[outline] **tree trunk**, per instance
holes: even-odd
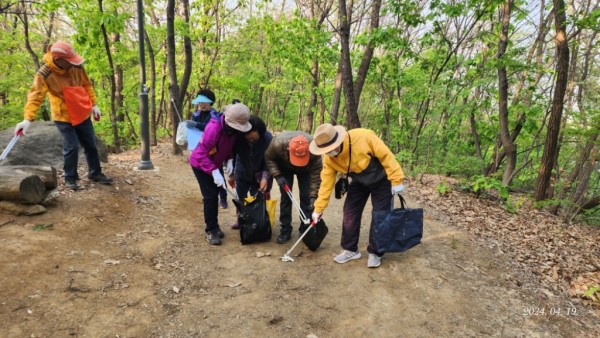
[[[375,42],[372,38],[367,45],[361,63],[358,70],[355,84],[354,89],[354,95],[355,105],[358,107],[360,104],[360,98],[363,87],[366,80],[367,75],[373,55],[375,46]],[[372,4],[370,22],[370,33],[374,34],[379,27],[380,10],[381,8],[382,0],[373,0]]]
[[[357,111],[357,108],[354,96],[354,88],[350,52],[349,40],[350,38],[350,22],[345,0],[339,0],[339,9],[340,25],[339,30],[341,49],[342,80],[347,114],[346,119],[346,127],[349,129],[360,128],[361,125]]]
[[[192,49],[191,40],[189,34],[187,34],[183,37],[184,53],[185,59],[184,66],[184,70],[182,76],[181,82],[179,86],[179,101],[176,101],[181,113],[182,112],[183,102],[189,83],[191,75],[192,63]],[[182,8],[182,15],[186,23],[189,32],[190,13],[189,4],[189,0],[181,0]]]
[[[341,98],[342,88],[342,64],[340,60],[334,82],[334,94],[333,96],[330,117],[330,123],[337,126],[338,121],[338,117]]]
[[[110,100],[111,106],[111,110],[110,114],[114,141],[113,142],[114,147],[116,152],[121,152],[121,142],[118,129],[117,122],[116,92],[115,70],[113,61],[112,56],[108,34],[105,25],[101,23],[101,29],[103,37],[105,50],[106,50],[107,58],[109,63],[110,73],[111,95]],[[103,0],[98,0],[99,8],[100,12],[103,13]]]
[[[556,35],[555,39],[557,52],[556,81],[550,116],[548,123],[547,132],[542,159],[536,185],[534,197],[537,202],[548,198],[548,193],[550,185],[550,180],[555,163],[558,139],[566,89],[569,69],[569,49],[566,31],[566,18],[564,0],[553,0]]]
[[[513,143],[509,134],[509,121],[508,98],[508,83],[506,66],[503,57],[506,51],[508,43],[508,33],[509,29],[511,12],[513,4],[513,0],[507,0],[504,4],[502,12],[502,26],[500,34],[499,44],[497,56],[498,62],[499,101],[499,112],[500,138],[506,154],[507,160],[503,175],[502,184],[508,186],[516,166],[516,145]]]
[[[0,167],[0,194],[0,199],[17,201],[18,202],[33,203],[33,204],[41,202],[42,199],[46,190],[43,182],[39,176],[19,171],[4,169],[4,167]]]
[[[37,176],[41,179],[44,184],[46,190],[52,190],[58,186],[57,171],[54,167],[50,166],[44,166],[22,165],[12,165],[10,166],[0,166],[0,171],[14,171]]]
[[[314,60],[311,70],[311,85],[310,92],[311,94],[310,99],[306,113],[302,130],[310,134],[312,132],[315,112],[317,104],[317,89],[319,85],[319,65],[318,60]]]
[[[29,24],[27,10],[26,5],[26,1],[22,0],[20,1],[21,7],[21,14],[19,17],[23,23],[25,48],[31,57],[37,71],[40,67],[39,59],[37,55],[33,50],[30,44],[29,31]]]
[[[167,65],[170,82],[169,89],[171,101],[168,104],[171,120],[172,144],[173,154],[181,154],[182,152],[181,147],[176,142],[177,127],[180,120],[176,111],[180,110],[181,106],[175,106],[180,102],[179,97],[179,93],[180,93],[178,85],[176,67],[176,60],[175,56],[176,52],[174,23],[175,25],[175,0],[167,0]]]

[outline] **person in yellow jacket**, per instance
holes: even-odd
[[[84,147],[88,168],[88,179],[104,184],[112,184],[112,179],[103,174],[95,141],[95,134],[91,119],[91,114],[97,122],[101,116],[101,112],[96,103],[97,99],[92,85],[82,65],[84,59],[74,51],[70,45],[60,40],[49,46],[48,51],[43,58],[45,65],[40,68],[35,75],[33,85],[27,96],[27,102],[24,109],[24,120],[16,125],[15,135],[25,135],[47,94],[49,95],[52,118],[59,130],[63,140],[64,178],[66,187],[75,191],[79,188],[77,181],[79,177],[77,172],[79,143]]]
[[[318,221],[327,207],[338,173],[348,176],[352,179],[347,188],[347,195],[343,208],[343,218],[341,244],[343,251],[333,259],[338,263],[345,263],[362,257],[358,246],[362,213],[369,197],[374,211],[382,211],[389,210],[391,206],[391,198],[393,194],[399,194],[403,189],[404,174],[400,165],[394,155],[381,139],[371,130],[359,128],[348,131],[342,126],[336,126],[326,123],[317,128],[309,147],[311,153],[317,155],[323,155],[323,168],[321,172],[321,183],[312,216],[314,222]],[[373,238],[373,223],[371,223],[369,238],[369,244],[367,250],[369,254],[367,266],[371,268],[380,267],[382,252],[377,248]]]

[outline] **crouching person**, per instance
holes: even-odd
[[[320,219],[329,202],[337,174],[347,175],[351,178],[343,208],[343,215],[341,244],[343,251],[333,259],[337,262],[342,264],[362,257],[358,247],[362,213],[367,201],[370,196],[373,211],[384,211],[390,209],[392,194],[399,194],[403,189],[402,183],[404,178],[404,174],[394,155],[381,139],[371,130],[359,128],[346,131],[344,127],[331,125],[327,123],[319,126],[316,130],[310,146],[311,153],[315,155],[323,155],[323,169],[321,173],[321,185],[318,193],[318,197],[314,204],[313,221]],[[380,266],[383,254],[376,246],[372,238],[374,234],[373,223],[371,223],[367,250],[369,254],[367,266],[371,268],[375,268]]]

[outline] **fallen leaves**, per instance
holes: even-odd
[[[509,213],[499,202],[479,198],[473,194],[456,191],[449,191],[442,196],[435,188],[440,179],[426,174],[422,182],[426,182],[418,188],[419,193],[412,196],[421,203],[448,216],[446,223],[465,229],[487,245],[512,258],[513,262],[538,277],[542,292],[548,297],[565,292],[570,296],[581,299],[587,299],[584,294],[593,285],[600,285],[600,228],[583,225],[567,225],[560,218],[541,210],[525,207],[529,203],[523,203],[523,207],[514,214]]]

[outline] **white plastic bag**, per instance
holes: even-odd
[[[176,139],[176,143],[179,145],[185,145],[187,141],[186,140],[186,123],[184,122],[180,122],[177,129]]]

